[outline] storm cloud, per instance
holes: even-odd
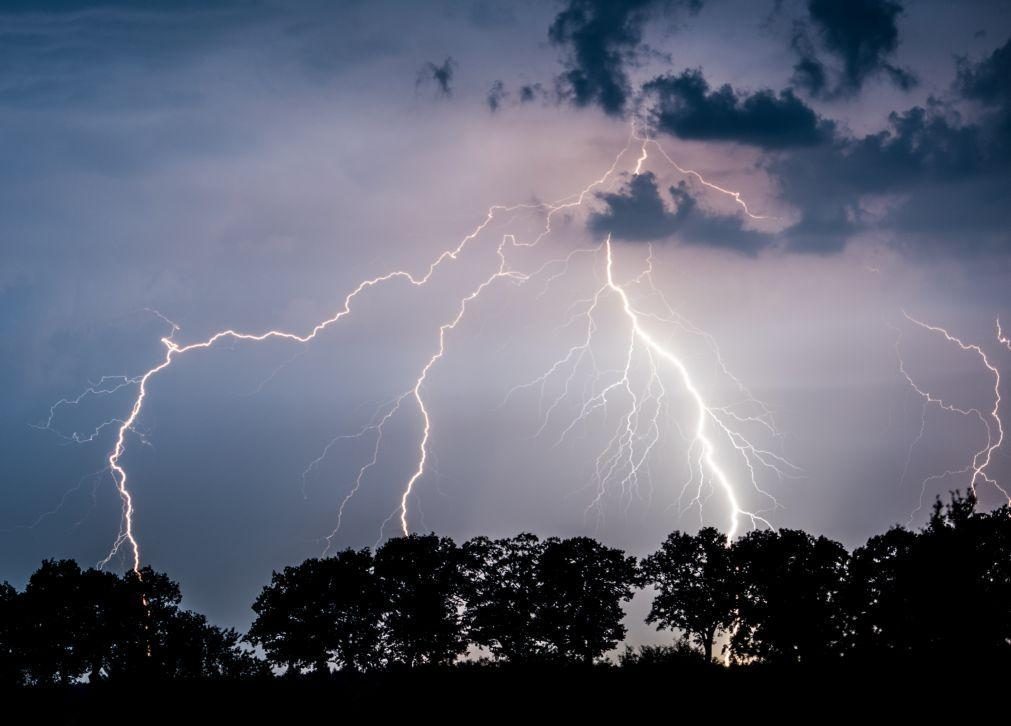
[[[667,190],[674,205],[674,211],[669,211],[662,197],[654,174],[647,172],[633,176],[619,192],[598,194],[605,208],[589,217],[587,226],[598,236],[609,235],[618,240],[633,242],[659,242],[675,239],[686,244],[721,248],[753,256],[773,241],[767,234],[744,228],[740,217],[712,214],[702,209],[683,181]]]
[[[645,84],[644,91],[654,102],[650,110],[656,130],[684,139],[734,142],[772,149],[815,145],[831,138],[834,124],[821,118],[789,89],[781,91],[778,95],[768,89],[749,94],[736,92],[728,83],[715,90],[711,90],[700,69],[689,69],[678,75],[661,76]]]
[[[958,111],[957,98],[947,101],[931,98],[926,105],[890,113],[887,129],[860,137],[837,135],[829,144],[770,160],[767,166],[779,181],[784,199],[802,212],[801,220],[783,234],[789,239],[789,248],[798,251],[832,252],[842,249],[850,235],[871,229],[887,231],[897,247],[912,255],[1006,253],[1011,247],[1011,212],[1003,201],[1011,187],[1011,91],[1011,75],[1001,71],[1011,53],[1011,40],[977,63],[961,60],[955,89],[963,100],[977,101],[985,108],[970,121]],[[885,197],[888,201],[882,213],[867,214],[865,201]]]
[[[899,44],[898,19],[903,12],[903,6],[893,0],[849,0],[843,3],[832,0],[811,0],[807,3],[808,19],[796,23],[792,44],[799,57],[794,69],[794,84],[816,97],[850,96],[859,92],[867,80],[882,74],[905,91],[916,85],[917,80],[909,70],[894,65],[891,61]],[[838,65],[832,68],[822,59],[826,54]]]
[[[643,26],[651,15],[661,10],[669,10],[681,7],[694,14],[702,8],[703,0],[569,0],[566,6],[554,19],[548,31],[550,42],[566,50],[564,61],[565,71],[557,78],[560,97],[578,106],[598,105],[607,115],[620,116],[625,113],[628,102],[634,91],[629,81],[627,67],[635,63],[642,52]]]

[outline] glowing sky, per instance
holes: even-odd
[[[167,315],[184,345],[221,330],[307,329],[332,315],[361,280],[401,268],[418,274],[482,222],[490,205],[545,202],[578,192],[604,173],[627,144],[633,119],[680,164],[743,196],[755,220],[730,198],[671,168],[654,149],[637,176],[635,147],[581,209],[558,216],[542,246],[514,257],[524,272],[612,238],[616,269],[623,281],[642,273],[652,244],[654,282],[676,311],[713,336],[729,369],[772,410],[780,436],[765,441],[804,471],[800,478],[762,480],[782,507],[766,515],[774,525],[803,527],[853,545],[894,523],[922,522],[920,483],[929,475],[962,466],[987,438],[978,420],[929,408],[921,437],[922,401],[901,374],[894,344],[899,331],[906,370],[957,406],[990,410],[994,381],[978,358],[909,323],[902,310],[984,347],[997,367],[1011,371],[1011,352],[996,341],[995,318],[1011,319],[1011,2],[914,2],[806,2],[297,2],[77,2],[4,2],[0,20],[0,378],[6,398],[0,413],[0,577],[20,585],[44,556],[102,560],[119,529],[120,503],[105,465],[115,428],[82,445],[62,439],[130,410],[131,389],[59,409],[51,430],[41,429],[54,403],[109,375],[139,375],[162,359]],[[365,296],[354,314],[307,346],[231,342],[183,358],[152,386],[126,453],[145,561],[180,580],[188,603],[221,624],[247,625],[249,604],[273,569],[319,554],[338,507],[373,450],[369,439],[339,441],[303,476],[334,436],[359,432],[381,404],[410,389],[460,300],[496,267],[495,247],[505,232],[537,236],[544,216],[520,213],[499,217],[487,237],[422,290],[399,282]],[[537,434],[557,388],[510,390],[543,374],[581,338],[571,305],[605,284],[603,255],[577,254],[564,276],[489,289],[454,331],[425,388],[432,420],[431,465],[411,498],[412,527],[464,538],[478,534],[590,534],[639,554],[651,550],[669,530],[728,521],[717,493],[704,507],[678,507],[689,459],[674,428],[659,443],[647,483],[626,497],[614,490],[594,509],[593,467],[615,421],[591,420],[556,445],[576,403]],[[415,464],[421,421],[409,408],[387,428],[381,456],[346,512],[333,546],[372,546]],[[719,401],[735,392],[697,336],[673,336],[702,389]],[[600,312],[600,367],[620,366],[627,339],[615,299]],[[689,427],[690,396],[670,382],[672,418]],[[928,484],[925,502],[968,481],[955,476]],[[1002,482],[1011,477],[1008,455],[998,450],[989,473]],[[745,507],[761,507],[764,499],[745,487]],[[981,487],[983,503],[999,503],[999,492]]]

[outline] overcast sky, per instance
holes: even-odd
[[[534,248],[510,248],[509,268],[532,279],[498,279],[471,303],[422,388],[431,423],[427,467],[409,500],[409,527],[463,539],[478,534],[590,535],[642,555],[674,528],[729,527],[733,510],[711,476],[694,505],[697,452],[689,443],[698,409],[676,369],[659,373],[666,395],[655,437],[647,404],[635,452],[655,442],[636,479],[615,475],[598,488],[596,461],[623,423],[629,397],[622,391],[569,427],[626,360],[630,329],[617,295],[607,294],[594,314],[593,361],[552,370],[586,334],[586,304],[605,282],[604,240],[613,239],[614,270],[653,336],[682,360],[708,404],[738,406],[744,395],[728,371],[769,409],[777,434],[751,421],[739,425],[751,441],[796,465],[785,478],[760,469],[757,492],[729,438],[718,438],[717,454],[746,510],[763,510],[771,524],[823,533],[852,547],[894,523],[920,524],[934,496],[969,485],[963,469],[994,434],[994,376],[979,357],[908,321],[903,312],[981,346],[994,368],[1008,371],[1011,354],[995,337],[998,315],[1011,322],[1011,2],[749,0],[502,2],[6,1],[0,12],[0,376],[6,398],[0,412],[0,577],[20,586],[44,556],[101,561],[120,531],[121,504],[106,462],[119,424],[133,406],[137,385],[63,405],[106,376],[136,376],[160,363],[171,319],[178,345],[201,341],[219,329],[307,331],[336,312],[360,281],[400,269],[418,275],[483,222],[492,204],[529,206],[496,216],[458,259],[445,261],[423,287],[395,279],[356,297],[351,314],[307,344],[230,342],[186,354],[153,379],[121,462],[129,472],[142,560],[180,580],[188,604],[222,624],[247,626],[250,603],[273,569],[319,554],[360,468],[374,455],[374,430],[351,439],[413,386],[463,298],[499,267],[495,250],[505,234],[530,242],[546,224],[542,204],[577,194],[616,165],[580,205],[552,216],[551,231]],[[378,459],[347,506],[333,547],[368,546],[398,530],[398,516],[381,532],[416,464],[423,420],[410,397],[386,425]],[[628,141],[631,128],[715,186],[738,193],[746,205],[672,166],[652,143],[636,175],[642,142]],[[642,281],[651,249],[654,286],[696,332],[664,322],[663,302]],[[975,417],[928,406],[903,376],[896,350],[916,384]],[[649,400],[649,361],[637,350],[631,387]],[[997,449],[987,473],[1001,483],[1011,475],[1008,455]],[[985,483],[979,497],[989,507],[1003,498]],[[545,384],[510,390],[553,370]]]

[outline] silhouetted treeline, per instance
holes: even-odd
[[[627,649],[617,660],[621,669],[712,668],[717,655],[734,665],[846,667],[883,663],[1001,661],[1011,655],[1011,513],[1006,506],[991,512],[977,512],[974,497],[955,494],[947,505],[936,504],[927,526],[916,532],[897,526],[850,554],[837,542],[796,530],[754,531],[732,542],[714,528],[670,534],[657,551],[640,561],[587,537],[542,540],[531,534],[496,540],[479,537],[459,545],[435,534],[393,538],[377,549],[348,550],[275,572],[252,606],[256,617],[246,636],[210,625],[203,616],[180,608],[180,588],[166,576],[148,569],[120,576],[67,561],[45,561],[20,593],[5,583],[0,589],[0,678],[4,684],[65,684],[82,681],[243,680],[279,676],[327,679],[335,670],[349,674],[451,666],[470,669],[501,665],[529,669],[594,663],[626,637],[623,605],[641,588],[650,588],[654,598],[646,621],[679,636],[670,645]],[[460,662],[461,656],[474,648],[477,661]]]
[[[0,677],[7,683],[68,684],[87,676],[92,681],[104,678],[119,680],[236,679],[270,672],[265,663],[240,646],[240,635],[233,630],[214,627],[202,615],[178,608],[181,597],[179,586],[164,575],[147,568],[121,576],[96,569],[82,570],[73,560],[47,561],[30,577],[24,591],[19,593],[6,583],[0,586]]]

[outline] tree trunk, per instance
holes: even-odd
[[[703,643],[706,663],[709,664],[712,662],[713,641],[715,636],[715,631],[710,631],[704,634]]]

